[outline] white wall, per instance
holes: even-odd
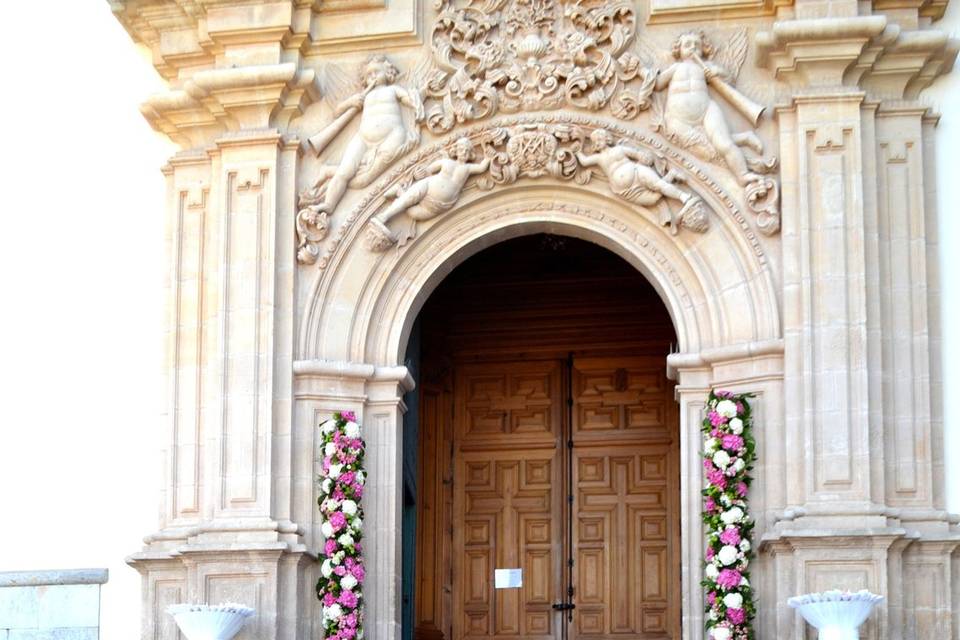
[[[153,133],[136,108],[144,96],[162,87],[148,60],[140,55],[103,0],[4,3],[0,27],[0,63],[4,84],[0,144],[0,390],[0,570],[102,567],[110,570],[110,580],[102,589],[102,639],[125,640],[139,637],[139,575],[123,563],[124,556],[139,549],[141,537],[156,527],[159,469],[157,433],[161,394],[162,322],[162,207],[164,186],[159,169],[174,149]]]
[[[123,556],[138,549],[140,537],[156,527],[159,413],[161,400],[162,318],[161,284],[165,271],[162,252],[163,183],[159,168],[174,149],[151,131],[136,109],[143,97],[162,86],[145,55],[137,51],[104,2],[61,1],[54,3],[22,2],[6,4],[0,26],[0,55],[5,85],[0,175],[4,180],[0,227],[0,290],[3,329],[0,333],[0,427],[4,436],[0,450],[0,570],[87,567],[109,567],[111,580],[103,588],[103,640],[128,640],[138,635],[139,588],[138,575],[123,564]],[[946,395],[960,383],[960,252],[954,248],[960,235],[960,69],[927,93],[945,114],[939,130],[940,207],[944,285],[944,326],[955,330],[945,336]],[[960,411],[947,409],[950,509],[960,512]],[[955,0],[940,28],[960,31],[960,1]]]

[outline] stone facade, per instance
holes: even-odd
[[[145,118],[183,147],[167,164],[169,404],[160,526],[128,560],[143,576],[143,637],[173,639],[178,633],[163,608],[177,601],[241,601],[258,609],[257,621],[240,637],[293,640],[319,637],[319,608],[313,592],[320,535],[315,490],[317,423],[336,409],[355,410],[368,438],[368,638],[400,638],[401,418],[415,381],[402,363],[412,324],[427,297],[453,267],[494,242],[538,232],[574,236],[604,246],[634,265],[656,287],[672,317],[679,345],[664,365],[677,383],[681,437],[682,637],[702,638],[699,422],[709,388],[756,393],[759,462],[752,504],[757,519],[759,638],[804,638],[804,623],[785,603],[791,595],[832,587],[868,588],[888,598],[866,628],[867,638],[960,638],[960,530],[945,506],[933,133],[938,118],[917,95],[953,65],[959,45],[935,27],[946,1],[837,0],[572,2],[369,0],[113,0],[114,12],[136,41],[148,47],[170,90],[143,103]]]
[[[0,572],[0,640],[98,640],[100,628],[101,585],[108,581],[107,569],[79,569],[81,570]]]

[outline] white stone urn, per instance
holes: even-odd
[[[875,604],[883,600],[883,596],[873,594],[866,590],[855,592],[832,590],[819,593],[814,593],[788,598],[788,604],[799,611],[805,620],[819,631],[818,640],[859,640],[858,628],[870,614]]]
[[[190,640],[229,640],[239,632],[248,618],[255,613],[254,609],[239,604],[228,603],[217,605],[195,604],[177,604],[169,606],[165,611],[173,616],[182,633]]]

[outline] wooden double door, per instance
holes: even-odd
[[[596,357],[459,363],[448,372],[446,384],[428,382],[421,397],[420,500],[417,537],[416,637],[458,640],[501,639],[619,639],[676,638],[679,634],[679,492],[677,415],[662,357]],[[520,569],[522,587],[495,588],[496,569]]]

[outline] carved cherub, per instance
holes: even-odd
[[[589,136],[596,153],[589,155],[577,151],[577,159],[584,167],[599,166],[607,177],[611,190],[621,198],[645,207],[651,207],[660,203],[664,197],[679,201],[683,206],[675,218],[667,207],[665,212],[661,209],[661,224],[669,226],[675,234],[678,226],[682,225],[699,232],[704,232],[709,224],[702,200],[696,195],[683,191],[672,183],[680,178],[672,169],[662,176],[654,168],[656,159],[653,155],[624,143],[616,143],[611,133],[604,129],[597,129]]]
[[[762,177],[753,171],[741,148],[745,145],[759,155],[763,153],[763,145],[753,131],[731,134],[721,107],[711,98],[708,85],[716,90],[755,125],[763,110],[728,84],[739,68],[746,54],[747,41],[745,31],[738,32],[726,47],[730,66],[735,67],[733,71],[713,62],[714,49],[702,31],[696,30],[681,34],[673,43],[672,52],[675,62],[660,74],[656,82],[656,88],[667,92],[660,125],[670,139],[684,147],[699,147],[707,156],[720,155],[742,185],[763,181]]]
[[[363,74],[363,89],[345,100],[335,109],[336,119],[317,134],[309,139],[310,144],[318,155],[334,139],[357,114],[361,113],[360,127],[349,142],[338,165],[324,167],[314,188],[319,201],[311,207],[316,213],[331,213],[341,200],[347,188],[362,188],[368,186],[397,158],[420,143],[420,124],[424,118],[424,109],[421,97],[416,90],[405,88],[397,83],[399,71],[384,55],[374,55],[366,63]],[[403,116],[403,106],[413,109],[415,126],[409,128]]]
[[[491,162],[486,157],[479,163],[473,163],[474,147],[469,138],[461,137],[454,142],[451,156],[436,161],[427,167],[427,176],[416,181],[405,189],[396,189],[387,193],[387,197],[395,198],[394,202],[378,215],[370,220],[367,231],[370,248],[381,250],[398,242],[402,244],[414,235],[416,222],[431,219],[448,211],[455,205],[469,177],[487,171]],[[386,225],[394,217],[405,212],[412,220],[412,226],[403,236],[390,231]]]

